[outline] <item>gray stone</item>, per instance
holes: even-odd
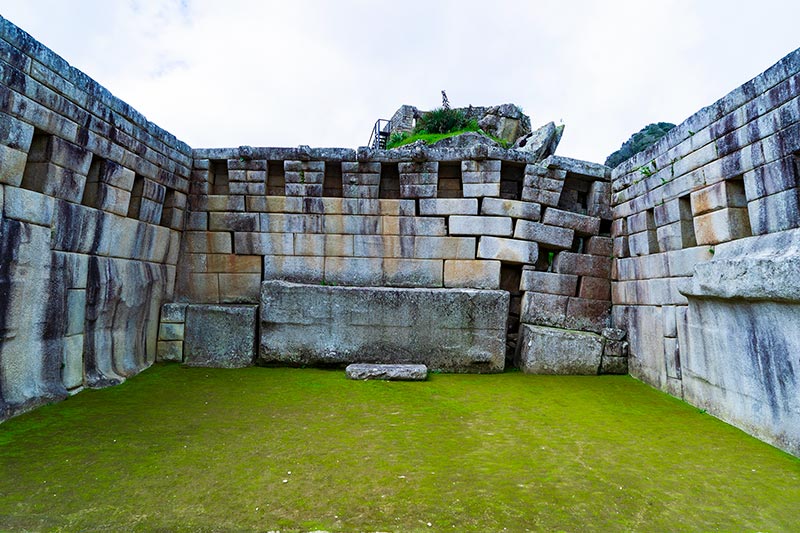
[[[251,366],[255,359],[256,325],[256,305],[208,305],[192,304],[187,307],[184,346],[184,359],[186,365],[203,367],[236,368]]]
[[[512,234],[512,219],[508,217],[480,216],[470,216],[454,215],[449,218],[449,224],[448,231],[450,235],[491,235],[505,237],[510,237]]]
[[[433,369],[457,372],[499,372],[503,370],[505,358],[505,341],[509,299],[508,292],[470,289],[413,289],[370,287],[337,287],[268,281],[262,284],[260,362],[291,364],[407,363],[424,364]]]
[[[523,239],[536,242],[551,247],[565,249],[571,248],[574,238],[574,230],[567,228],[552,226],[526,220],[519,220],[516,225],[514,237],[518,239]]]
[[[187,303],[169,303],[163,305],[161,311],[161,317],[160,319],[162,323],[181,323],[185,322]]]
[[[603,339],[598,335],[591,333],[573,331],[554,328],[521,324],[521,341],[517,363],[522,372],[535,374],[582,375],[596,375],[600,368],[603,346]]]
[[[553,122],[550,122],[531,133],[520,137],[514,143],[513,148],[519,151],[531,154],[532,163],[541,161],[550,155],[554,154],[558,145],[563,131],[563,127],[557,128]]]
[[[627,357],[622,357],[603,355],[599,372],[601,374],[614,374],[623,375],[628,373],[628,361]]]
[[[477,255],[481,259],[494,259],[511,263],[526,264],[535,264],[538,257],[538,245],[534,242],[489,236],[485,236],[480,238]]]
[[[438,198],[434,199],[424,198],[419,201],[420,211],[420,215],[426,216],[429,215],[477,215],[478,207],[477,199],[473,198]]]
[[[346,374],[349,379],[356,380],[375,380],[398,381],[423,381],[427,379],[427,368],[425,365],[407,364],[365,364],[351,364],[346,367]]]
[[[481,205],[481,215],[506,216],[519,219],[525,219],[535,221],[539,220],[541,212],[541,206],[537,203],[522,201],[497,198],[484,198]]]

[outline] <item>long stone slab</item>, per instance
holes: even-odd
[[[437,289],[327,286],[296,284],[280,281],[267,281],[262,284],[260,320],[261,325],[259,362],[265,364],[320,365],[343,365],[353,363],[424,364],[433,370],[469,373],[500,372],[504,369],[506,328],[510,294],[505,291],[465,289]]]
[[[354,380],[375,380],[398,381],[423,381],[427,379],[427,368],[425,365],[413,364],[373,364],[358,363],[348,365],[345,370],[348,378]]]

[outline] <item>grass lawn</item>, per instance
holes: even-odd
[[[0,424],[0,530],[111,531],[230,531],[234,530],[329,531],[796,531],[800,530],[800,461],[627,376],[585,377],[502,375],[433,375],[424,383],[346,381],[343,371],[272,368],[213,370],[158,365],[118,387],[84,393]]]

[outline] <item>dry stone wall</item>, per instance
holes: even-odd
[[[800,328],[797,287],[800,271],[797,246],[800,224],[798,185],[800,146],[800,51],[794,52],[757,77],[686,120],[649,149],[623,163],[613,171],[614,260],[613,279],[614,323],[630,331],[631,374],[793,453],[800,454],[800,361],[797,357]]]
[[[117,383],[143,369],[155,359],[160,305],[172,298],[192,161],[189,147],[155,125],[8,21],[0,19],[0,419],[82,389]]]

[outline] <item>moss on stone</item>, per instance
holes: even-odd
[[[627,376],[579,377],[526,375],[516,372],[497,375],[432,375],[427,383],[346,381],[343,372],[311,369],[260,368],[214,370],[167,365],[155,367],[117,387],[87,392],[0,424],[0,530],[271,530],[391,531],[656,530],[796,530],[800,488],[800,461]]]

